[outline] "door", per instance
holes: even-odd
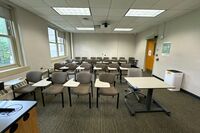
[[[156,39],[148,39],[147,42],[146,51],[146,55],[145,68],[146,70],[151,71],[153,70],[154,59],[156,44]]]

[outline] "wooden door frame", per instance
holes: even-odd
[[[143,66],[144,69],[142,70],[146,71],[146,60],[147,48],[147,44],[148,40],[155,40],[154,54],[153,52],[154,56],[154,61],[152,71],[153,71],[155,60],[155,56],[157,43],[157,36],[155,36],[151,38],[147,38],[146,41],[145,53],[144,60],[144,68]]]

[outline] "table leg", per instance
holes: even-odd
[[[68,89],[69,96],[70,108],[72,106],[71,99],[71,91],[69,86]]]
[[[99,88],[97,88],[97,92],[96,99],[97,97],[96,106],[98,109],[98,98],[99,98],[98,94]]]
[[[151,108],[151,103],[152,99],[153,89],[148,89],[146,100],[146,106],[147,110],[150,110]]]
[[[120,70],[120,84],[122,81],[122,70]]]
[[[96,79],[96,70],[94,70],[94,83]]]

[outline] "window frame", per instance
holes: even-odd
[[[0,5],[1,6],[4,8],[7,8],[9,10],[11,17],[10,19],[7,19],[3,17],[0,17],[10,21],[9,24],[10,22],[10,34],[6,35],[4,34],[0,34],[0,37],[5,37],[10,39],[12,49],[13,59],[14,63],[13,64],[3,65],[5,66],[0,66],[0,71],[5,70],[7,70],[13,68],[20,67],[20,62],[18,54],[18,47],[16,41],[17,43],[17,37],[18,37],[16,33],[16,29],[17,31],[15,23],[14,10],[13,8],[5,6],[1,4]],[[6,27],[8,28],[7,25]]]
[[[66,56],[66,52],[65,37],[65,33],[57,29],[50,26],[48,26],[47,29],[48,32],[48,28],[53,29],[55,32],[55,42],[51,42],[49,38],[49,32],[48,34],[49,48],[50,52],[50,56],[52,60],[59,58],[65,57]],[[57,56],[56,57],[52,57],[51,55],[51,51],[50,48],[51,50],[50,43],[55,44],[56,44],[57,54]],[[63,43],[60,43],[58,41],[58,32],[59,32],[63,33],[64,37],[63,38]],[[59,50],[59,45],[62,44],[64,47],[64,55],[59,56],[60,51]]]

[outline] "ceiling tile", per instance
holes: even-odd
[[[161,0],[155,4],[152,8],[155,9],[168,9],[178,5],[178,4],[183,2],[185,0]]]
[[[106,17],[108,13],[109,9],[107,8],[91,8],[92,15],[95,16],[105,16]]]
[[[109,14],[109,16],[125,16],[125,15],[128,10],[129,9],[110,9]]]
[[[172,9],[183,9],[187,10],[188,9],[193,10],[199,7],[200,7],[200,0],[184,0],[184,1],[173,7]]]
[[[93,8],[109,8],[110,6],[111,0],[89,0],[90,7]]]
[[[151,9],[151,7],[157,3],[157,2],[161,0],[136,0],[132,6],[131,8],[140,9],[145,9],[146,8]]]
[[[56,25],[70,32],[79,32],[84,33],[87,31],[78,31],[74,28],[77,26],[87,26],[100,25],[107,20],[110,24],[110,28],[102,28],[95,31],[89,32],[94,33],[115,33],[113,31],[114,27],[132,27],[135,29],[130,33],[140,32],[154,25],[168,21],[196,9],[198,7],[200,7],[200,0],[8,0],[30,11],[45,19],[51,23]],[[60,16],[51,8],[52,6],[77,7],[91,7],[92,16],[87,16],[88,20],[82,19],[86,16]],[[130,7],[133,8],[146,8],[150,9],[154,8],[159,9],[168,9],[158,16],[154,18],[125,17],[124,15]]]
[[[65,0],[43,0],[45,3],[51,7],[55,6],[56,7],[62,7],[69,6],[66,2]],[[31,0],[33,1],[35,0]]]
[[[137,0],[112,0],[111,8],[125,9],[127,9],[131,7],[131,5]]]
[[[47,6],[45,2],[42,0],[19,0],[25,4],[29,5],[33,7],[46,7]],[[14,0],[11,1],[14,2]]]
[[[80,7],[85,8],[89,7],[89,5],[88,0],[66,0],[67,4],[71,7]]]

